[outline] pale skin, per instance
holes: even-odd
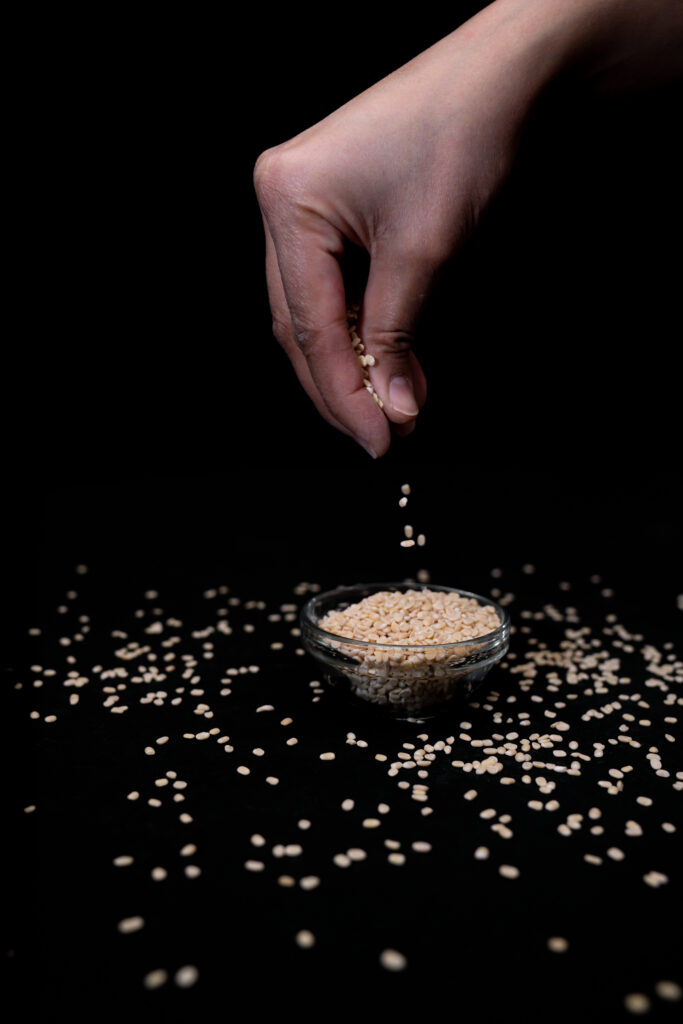
[[[254,177],[266,234],[266,271],[274,334],[287,353],[301,383],[323,417],[376,457],[388,451],[392,435],[411,432],[426,397],[426,380],[412,347],[419,316],[440,272],[473,229],[510,170],[524,125],[539,96],[559,76],[592,82],[601,92],[636,88],[673,80],[683,74],[683,2],[679,0],[496,0],[461,27],[315,125],[259,156]],[[363,387],[362,370],[350,344],[346,318],[347,295],[340,259],[349,246],[363,247],[371,260],[358,329],[366,351],[376,357],[369,376],[383,404],[382,410]]]

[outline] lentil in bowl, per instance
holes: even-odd
[[[507,611],[491,600],[463,590],[431,584],[379,583],[340,588],[313,596],[301,610],[301,627],[304,646],[323,668],[324,681],[355,702],[382,708],[395,718],[430,717],[449,707],[454,698],[467,698],[484,679],[493,665],[504,657],[509,647],[510,620]]]

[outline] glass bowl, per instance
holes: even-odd
[[[509,647],[510,621],[507,611],[491,600],[477,594],[449,587],[408,582],[361,584],[321,593],[311,598],[301,610],[300,621],[304,647],[322,667],[324,682],[354,702],[383,709],[393,717],[403,720],[430,717],[449,707],[455,698],[467,698],[486,676],[493,665],[504,657]],[[475,638],[457,642],[416,645],[391,644],[346,638],[327,631],[317,624],[330,611],[342,609],[380,591],[404,592],[410,590],[427,590],[458,594],[494,609],[501,624],[493,631]]]

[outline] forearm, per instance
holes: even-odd
[[[536,89],[558,76],[566,75],[593,82],[606,89],[635,88],[683,78],[683,0],[496,0],[457,30],[471,46],[480,48],[485,61],[502,61],[514,54],[525,56],[529,63],[529,74]]]

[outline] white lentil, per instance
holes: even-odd
[[[321,883],[319,877],[315,876],[305,876],[300,879],[299,884],[301,888],[308,891],[318,887],[317,886]]]
[[[129,918],[123,919],[118,923],[118,931],[125,934],[136,932],[144,927],[144,919],[140,916],[134,916]]]
[[[397,950],[391,949],[385,949],[380,955],[380,962],[383,968],[390,971],[399,971],[404,970],[407,966],[407,960],[405,956]]]
[[[300,948],[311,948],[315,943],[315,936],[310,930],[302,929],[295,935],[295,941]]]
[[[548,949],[553,952],[560,953],[566,952],[569,947],[569,944],[566,938],[556,936],[548,938],[547,943]]]
[[[669,882],[668,877],[663,873],[653,870],[643,876],[643,879],[650,887],[657,888]]]
[[[675,982],[667,980],[661,980],[654,985],[655,992],[659,998],[669,1001],[680,1001],[683,997],[683,988]]]
[[[179,969],[174,976],[174,981],[177,986],[183,988],[188,988],[192,986],[197,982],[199,975],[198,969],[192,965],[186,965]]]
[[[134,857],[127,855],[122,855],[115,858],[114,857],[113,864],[118,867],[122,867],[131,865],[134,861]]]
[[[519,877],[520,873],[519,869],[511,865],[503,864],[499,866],[499,874],[503,877],[510,879],[515,879]]]
[[[642,1014],[646,1013],[650,1010],[651,1004],[650,999],[644,993],[630,993],[624,997],[624,1006],[627,1011],[634,1014]]]
[[[152,990],[161,987],[168,979],[168,973],[162,969],[156,969],[146,974],[143,979],[143,985],[148,989]]]

